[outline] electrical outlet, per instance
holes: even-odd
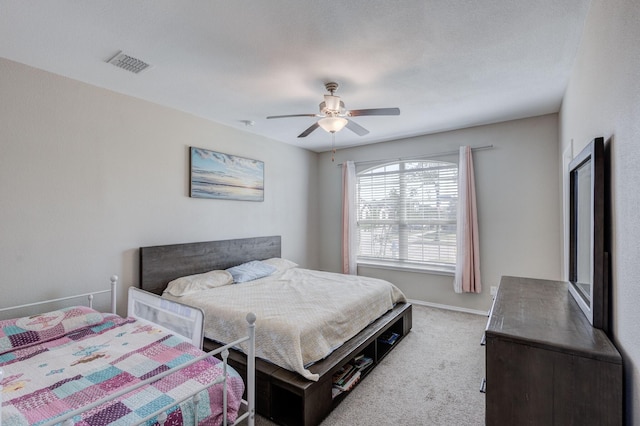
[[[491,296],[495,296],[497,295],[498,287],[496,286],[491,286],[490,289],[490,294]]]

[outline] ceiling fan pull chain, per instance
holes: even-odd
[[[336,151],[335,146],[335,132],[331,132],[332,138],[332,156],[331,161],[334,162],[335,160],[335,155]]]

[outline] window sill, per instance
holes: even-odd
[[[408,264],[404,265],[400,263],[392,262],[394,263],[367,261],[358,261],[357,263],[358,267],[362,266],[363,267],[381,269],[423,273],[430,274],[451,276],[455,276],[455,270],[450,268],[431,266],[422,266],[414,264]]]

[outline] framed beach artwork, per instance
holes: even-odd
[[[250,201],[264,201],[264,162],[190,146],[190,196],[194,198],[203,198]]]

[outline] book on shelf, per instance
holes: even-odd
[[[360,357],[356,357],[354,360],[354,364],[355,366],[358,370],[362,370],[373,364],[373,359],[369,357],[362,356]]]
[[[361,379],[361,371],[373,364],[373,359],[362,354],[355,357],[349,362],[343,366],[333,374],[332,378],[333,386],[332,394],[334,398],[341,393],[347,391],[351,390],[354,385]]]
[[[341,391],[350,391],[353,387],[360,379],[361,374],[360,371],[356,370],[354,374],[352,374],[346,382],[340,385],[338,384],[334,384],[334,387]]]
[[[332,398],[334,398],[343,393],[343,391],[339,389],[335,386],[333,386],[332,389]]]
[[[396,341],[400,336],[398,333],[392,332],[386,332],[388,333],[384,333],[378,337],[378,341],[379,341],[383,343],[391,345],[395,343]]]
[[[350,368],[348,372],[336,382],[333,383],[340,386],[344,386],[347,382],[349,382],[354,375],[359,374],[359,373],[358,369],[354,366],[350,364],[349,364],[351,368]]]
[[[334,374],[332,379],[334,385],[343,385],[357,370],[353,364],[349,363],[342,367]]]

